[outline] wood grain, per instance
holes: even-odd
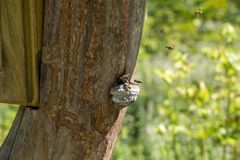
[[[38,63],[38,56],[40,52],[41,43],[42,27],[42,0],[35,1],[29,0],[6,0],[8,1],[2,0],[0,2],[0,59],[1,57],[0,64],[0,102],[21,104],[22,105],[37,105],[39,98],[39,94],[38,90],[39,86],[38,77],[39,72]]]

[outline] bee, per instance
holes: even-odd
[[[121,84],[125,85],[124,86],[127,90],[131,90],[131,84],[137,84],[144,83],[142,81],[138,80],[134,80],[134,82],[131,82],[128,74],[124,74],[118,78]]]
[[[143,82],[139,80],[135,80],[133,81],[139,84],[143,83]]]
[[[195,13],[198,17],[199,16],[203,14],[203,11],[201,10],[196,10]]]
[[[124,74],[120,76],[119,79],[121,82],[121,83],[126,84],[124,83],[129,83],[130,82],[129,77],[129,75],[128,74]]]
[[[166,45],[166,47],[167,49],[172,50],[174,47],[171,45]]]
[[[119,79],[119,80],[124,86],[127,90],[131,90],[130,82],[129,78],[130,79],[128,74],[124,74],[120,76]]]

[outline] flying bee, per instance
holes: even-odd
[[[166,47],[167,49],[172,50],[174,47],[171,45],[166,45]]]
[[[196,10],[195,13],[198,17],[199,16],[203,14],[203,11],[201,10]]]
[[[139,80],[135,80],[133,81],[139,84],[143,83],[143,82]]]

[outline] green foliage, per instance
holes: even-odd
[[[125,123],[116,147],[113,159],[118,160],[122,159],[167,160],[237,160],[240,156],[240,83],[239,79],[240,63],[240,55],[238,52],[240,40],[238,36],[240,31],[239,25],[240,19],[240,1],[216,0],[207,1],[195,0],[149,0],[139,60],[137,71],[137,77],[144,81],[141,94],[137,102],[131,106],[129,108]],[[165,45],[172,45],[174,49],[170,50],[166,49]],[[194,14],[197,10],[201,10],[204,14],[200,15]]]
[[[9,130],[12,124],[14,118],[16,114],[17,108],[16,106],[12,105],[4,104],[0,104],[0,146],[3,142],[3,141],[8,133]]]

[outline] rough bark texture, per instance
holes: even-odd
[[[45,12],[42,55],[41,63],[40,86],[40,109],[33,110],[21,107],[12,128],[1,149],[0,154],[0,160],[100,160],[106,160],[110,159],[111,153],[123,120],[125,115],[126,109],[119,110],[117,106],[111,102],[111,98],[109,94],[109,89],[116,81],[117,75],[125,73],[132,74],[136,63],[144,18],[145,0],[45,0]]]

